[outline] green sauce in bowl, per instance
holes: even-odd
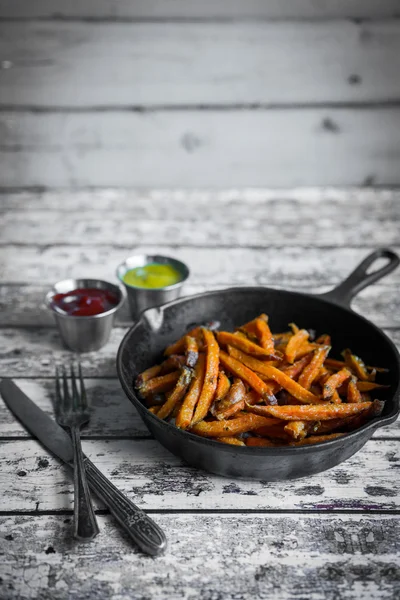
[[[123,275],[122,279],[125,284],[133,287],[151,289],[162,288],[174,285],[180,282],[182,278],[181,273],[172,266],[168,264],[151,263],[144,266],[134,268],[129,270]]]

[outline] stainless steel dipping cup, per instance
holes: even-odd
[[[57,282],[46,296],[45,301],[46,305],[52,312],[54,316],[62,339],[65,345],[70,349],[76,352],[89,352],[98,350],[108,342],[113,325],[115,314],[122,305],[126,297],[125,289],[121,286],[110,283],[106,281],[94,279],[70,279]],[[75,316],[66,314],[59,309],[53,302],[54,295],[60,293],[67,293],[79,288],[95,288],[108,290],[116,294],[119,299],[118,304],[114,307],[107,311],[93,316]]]
[[[189,275],[189,269],[184,263],[176,259],[170,257],[157,255],[135,255],[126,259],[123,263],[119,265],[116,272],[117,276],[124,285],[126,290],[132,319],[137,320],[139,316],[145,309],[161,305],[170,301],[178,298],[181,294],[183,286]],[[123,278],[127,271],[138,267],[142,267],[151,263],[168,264],[175,268],[181,274],[181,280],[175,284],[160,288],[142,288],[129,285],[124,282]]]

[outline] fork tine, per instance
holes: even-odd
[[[63,385],[63,408],[64,412],[68,412],[71,408],[71,398],[68,387],[68,383],[66,371],[65,367],[63,365],[62,369]]]
[[[73,362],[71,362],[70,367],[71,374],[72,396],[72,401],[74,409],[78,409],[80,406],[81,402],[81,398],[77,388],[75,372]]]
[[[87,398],[86,391],[83,378],[81,364],[82,363],[78,362],[78,372],[80,384],[80,391],[81,403],[83,408],[86,409],[88,408],[88,403]]]

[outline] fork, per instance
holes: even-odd
[[[89,421],[90,417],[80,362],[78,365],[78,373],[80,384],[80,392],[78,388],[74,368],[71,362],[70,368],[72,395],[69,390],[66,370],[63,365],[61,376],[59,366],[56,366],[56,419],[61,426],[70,430],[74,453],[74,538],[81,540],[91,540],[98,534],[99,530],[95,515],[87,482],[80,436],[80,428]]]

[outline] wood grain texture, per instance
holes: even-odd
[[[158,510],[162,509],[189,510],[207,509],[212,511],[235,510],[293,510],[375,510],[390,511],[400,509],[400,481],[398,475],[399,459],[399,445],[397,440],[370,440],[357,454],[338,466],[320,474],[297,480],[277,482],[249,481],[219,477],[185,465],[181,460],[171,454],[155,440],[83,440],[83,450],[102,472],[119,488],[145,510]],[[72,471],[53,457],[35,440],[15,440],[1,443],[0,454],[3,467],[0,475],[3,493],[0,499],[0,511],[52,511],[71,510],[73,503]]]
[[[117,437],[123,437],[136,438],[151,437],[149,431],[143,423],[136,410],[125,395],[117,379],[86,379],[85,384],[89,401],[91,406],[91,417],[89,425],[82,430],[82,437],[88,439],[92,437],[112,438]],[[55,383],[53,379],[15,379],[17,384],[40,408],[50,415],[54,415],[53,405],[54,401]],[[20,438],[27,438],[31,437],[6,406],[0,397],[0,436]],[[376,431],[374,438],[382,437],[395,439],[400,437],[400,420],[384,428]]]
[[[399,569],[396,555],[399,550],[399,522],[395,517],[346,515],[335,517],[324,515],[181,515],[156,515],[155,519],[166,531],[169,544],[167,553],[156,561],[137,552],[126,538],[122,536],[109,516],[98,516],[101,532],[95,543],[97,552],[89,551],[85,545],[73,543],[70,537],[71,519],[57,516],[17,517],[1,517],[0,524],[3,549],[6,555],[0,566],[3,596],[10,600],[21,599],[64,600],[69,597],[143,600],[173,598],[200,600],[261,598],[265,600],[291,600],[295,597],[313,600],[356,599],[372,600],[377,598],[395,600],[399,590]],[[238,570],[241,577],[231,577]]]
[[[256,186],[283,187],[301,185],[354,185],[369,184],[390,185],[398,183],[399,163],[400,107],[374,107],[355,110],[343,108],[323,108],[256,110],[157,111],[148,113],[125,112],[77,113],[34,113],[5,111],[0,114],[0,162],[2,166],[2,186],[11,187],[38,186],[55,187],[104,186],[131,187],[162,186],[193,187]]]
[[[31,213],[41,211],[44,217],[47,212],[57,210],[64,220],[64,213],[86,213],[91,210],[94,216],[99,214],[111,217],[116,213],[122,212],[129,218],[134,218],[139,221],[170,219],[178,221],[184,220],[200,222],[205,226],[208,222],[203,218],[206,211],[208,219],[225,222],[228,218],[242,220],[249,217],[265,220],[267,216],[280,224],[291,220],[300,222],[312,219],[329,219],[333,228],[346,226],[346,219],[350,219],[355,223],[374,217],[379,223],[388,219],[398,220],[400,193],[399,189],[363,187],[346,188],[310,187],[281,189],[253,188],[231,188],[222,190],[206,189],[117,189],[37,190],[24,191],[0,190],[0,214],[8,213],[13,216],[15,211],[24,211],[28,220]]]
[[[151,24],[121,23],[94,24],[70,22],[32,22],[0,24],[0,55],[9,66],[0,70],[0,106],[93,107],[112,107],[186,105],[289,104],[398,101],[400,94],[400,21],[392,21],[360,23],[347,21],[232,23],[155,23]]]
[[[398,15],[398,4],[396,0],[337,0],[333,3],[329,0],[280,0],[219,0],[162,0],[103,0],[70,0],[66,3],[62,0],[36,0],[30,3],[23,0],[0,0],[0,16],[14,19],[41,18],[110,19],[201,19],[208,18],[212,19],[251,18],[258,19],[262,18],[273,19],[299,18],[301,19],[351,17],[356,18],[384,18]]]
[[[161,202],[148,202],[147,207],[148,216],[141,215],[140,205],[136,213],[136,202],[132,202],[129,209],[116,203],[111,211],[96,210],[96,194],[92,193],[92,207],[74,212],[64,212],[62,220],[56,204],[47,211],[30,209],[29,205],[23,210],[8,210],[0,214],[0,244],[38,244],[42,245],[67,244],[74,246],[89,245],[108,245],[116,243],[121,246],[152,243],[153,239],[160,245],[261,247],[265,247],[267,239],[271,245],[321,246],[384,245],[400,243],[400,197],[372,206],[365,203],[361,218],[359,206],[349,203],[345,206],[334,202],[327,204],[304,203],[285,198],[275,203],[267,202],[254,206],[244,198],[240,203],[234,202],[218,206],[211,202],[198,204],[187,199],[183,207],[181,202],[176,206],[166,198]],[[236,226],[240,219],[240,227]]]
[[[0,342],[1,346],[0,363],[0,377],[19,377],[54,376],[55,365],[57,361],[61,364],[68,364],[71,357],[71,351],[63,347],[62,341],[56,329],[9,329],[0,329]],[[104,347],[95,352],[79,355],[83,371],[87,377],[116,377],[115,361],[118,347],[128,328],[113,328],[109,342]]]
[[[172,245],[162,247],[162,253],[182,260],[190,266],[191,273],[190,284],[210,286],[251,285],[302,286],[332,286],[337,284],[343,279],[371,252],[371,248],[361,246],[352,248],[336,247],[319,248],[291,246],[270,247],[267,240],[266,248],[246,248],[234,247],[230,248],[206,247],[193,248]],[[85,277],[89,275],[94,278],[114,280],[116,267],[130,255],[145,253],[158,253],[160,248],[156,243],[143,246],[137,245],[132,239],[132,244],[127,248],[114,245],[92,246],[27,246],[9,245],[1,248],[0,278],[5,283],[47,284],[50,286],[61,279]],[[383,279],[386,286],[398,285],[400,279],[400,270],[398,269]],[[400,246],[392,246],[393,250],[400,252]]]

